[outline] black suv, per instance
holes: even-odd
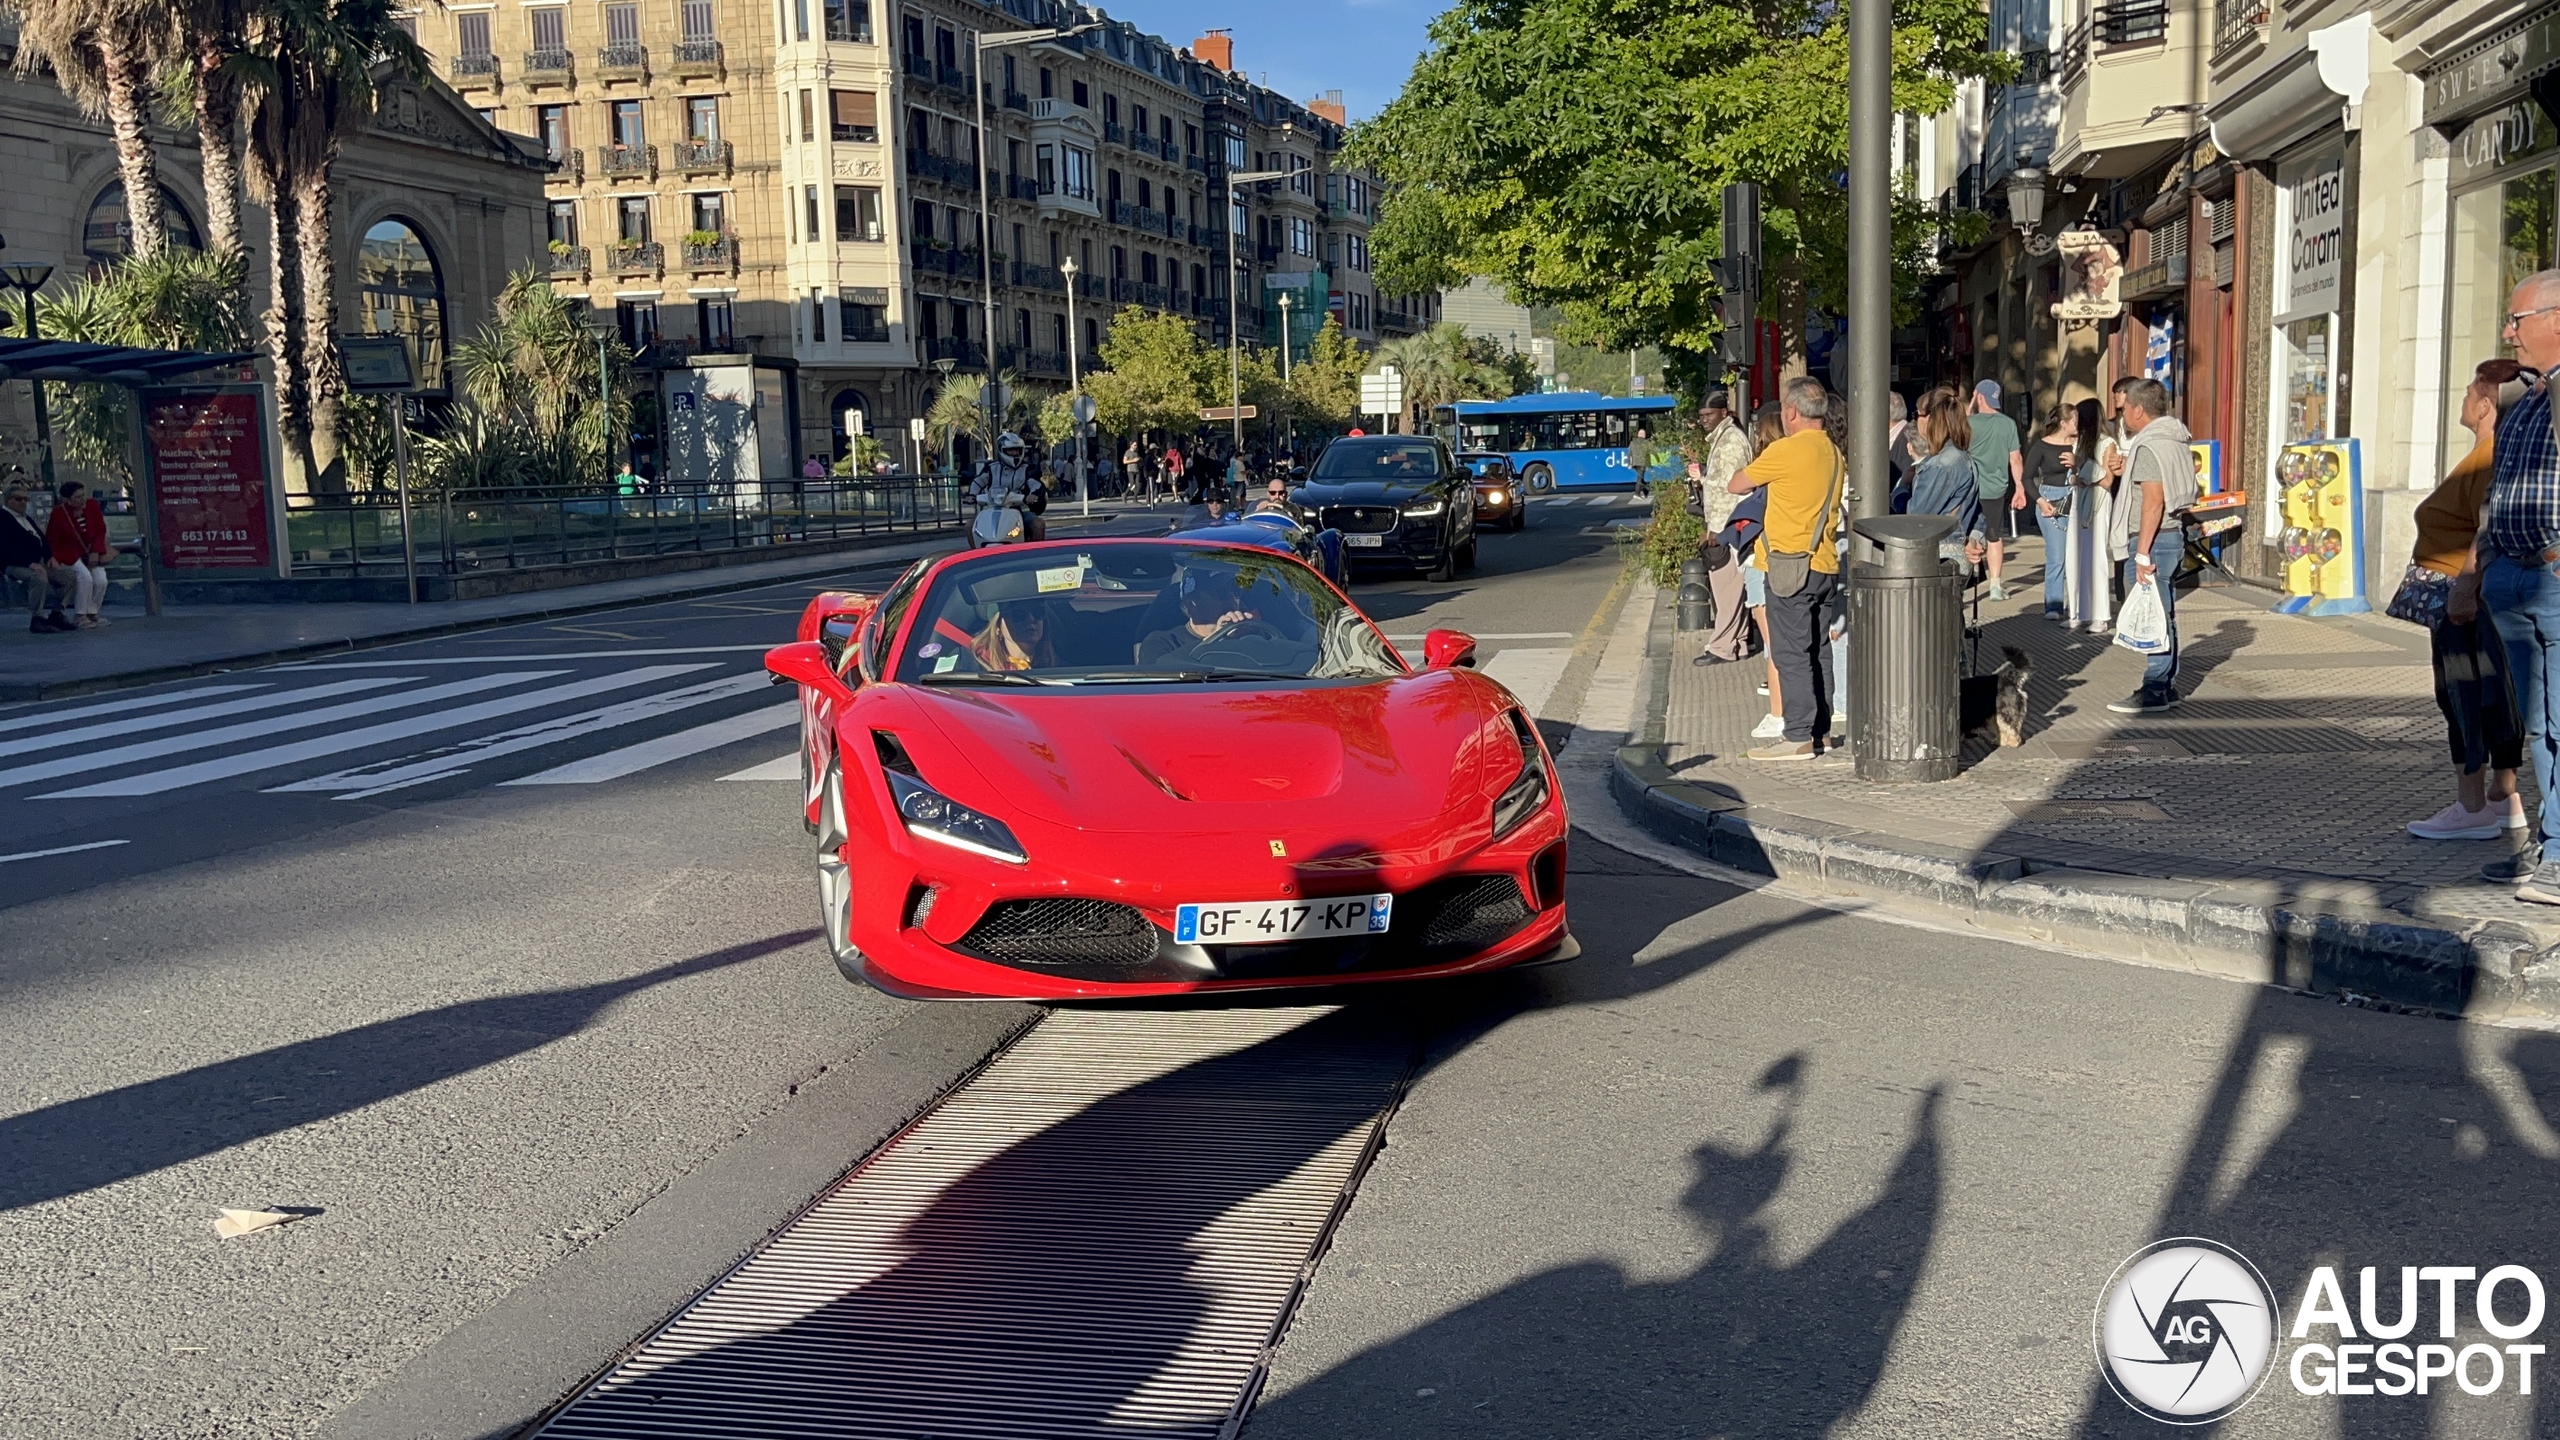
[[[1346,560],[1356,565],[1390,562],[1409,564],[1439,580],[1450,580],[1476,561],[1476,519],[1472,478],[1439,439],[1426,436],[1351,436],[1333,441],[1318,458],[1307,481],[1291,495],[1296,504],[1320,517],[1318,526],[1342,533]]]

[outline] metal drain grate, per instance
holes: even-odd
[[[1414,1057],[1409,1036],[1343,1010],[1057,1011],[982,1072],[828,1190],[810,1208],[567,1405],[539,1433],[546,1438],[933,1437],[1221,1436],[1251,1403],[1270,1350],[1377,1140]]]

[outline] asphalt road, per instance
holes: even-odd
[[[887,579],[879,569],[0,713],[0,1035],[0,1430],[0,1436],[291,1436],[339,1418],[345,1434],[475,1433],[489,1415],[529,1414],[661,1317],[1024,1021],[1027,1008],[907,1006],[845,984],[817,946],[806,838],[793,813],[789,697],[760,683],[759,651],[785,638],[809,592]],[[1601,506],[1486,541],[1479,570],[1453,584],[1363,578],[1354,591],[1399,638],[1461,621],[1488,633],[1484,658],[1526,692],[1557,688],[1579,633],[1615,577]],[[217,1207],[317,1211],[270,1234],[216,1240]]]
[[[774,703],[758,689],[524,748],[358,801],[274,788],[353,768],[440,763],[432,748],[752,671],[754,647],[778,634],[812,584],[373,653],[419,678],[560,667],[550,686],[701,659],[713,667],[344,753],[141,795],[46,801],[0,778],[0,817],[16,831],[134,842],[0,869],[0,1264],[0,1436],[501,1436],[628,1344],[1025,1023],[1029,1007],[899,1005],[844,985],[815,945],[806,852],[786,783],[725,779],[788,752],[787,728],[693,748],[666,739]],[[1565,756],[1579,823],[1571,883],[1580,961],[1468,985],[1373,992],[1350,1001],[1384,1039],[1425,1057],[1275,1359],[1248,1437],[2154,1434],[2099,1383],[2088,1344],[2096,1293],[2116,1264],[2153,1237],[2198,1233],[2239,1247],[2293,1308],[2310,1265],[2524,1265],[2560,1277],[2550,1226],[2560,1046],[2546,1036],[2357,1010],[2233,984],[1887,922],[1681,868],[1591,794],[1593,732]],[[1354,592],[1398,637],[1444,623],[1486,635],[1485,661],[1565,736],[1594,677],[1617,570],[1604,506],[1553,506],[1526,536],[1487,536],[1480,571],[1452,585],[1366,580]],[[2560,1429],[2517,1394],[2305,1400],[2279,1377],[2225,1429],[2236,1436],[2505,1436]],[[217,1241],[217,1205],[316,1211],[277,1231]],[[300,730],[89,771],[85,784],[277,744]],[[506,783],[643,747],[580,784]],[[215,678],[296,687],[393,668]],[[1187,1235],[1160,1235],[1167,1274],[1185,1270]]]

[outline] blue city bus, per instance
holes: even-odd
[[[1657,483],[1671,481],[1686,473],[1680,455],[1662,444],[1665,423],[1678,402],[1671,396],[1613,397],[1584,391],[1520,395],[1501,401],[1461,401],[1435,408],[1432,419],[1457,452],[1503,452],[1531,491],[1563,491],[1632,486],[1637,478],[1628,471],[1626,449],[1639,424],[1652,430],[1658,447],[1647,478]]]

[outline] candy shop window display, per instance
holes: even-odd
[[[2276,382],[2279,388],[2277,426],[2283,444],[2305,444],[2327,440],[2335,434],[2332,377],[2332,316],[2324,314],[2300,319],[2278,327]]]

